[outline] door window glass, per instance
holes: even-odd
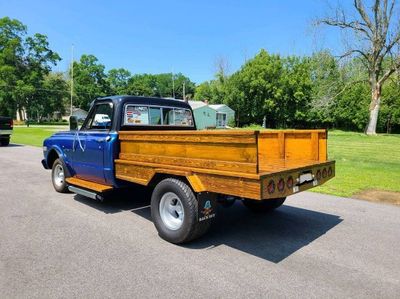
[[[113,104],[111,103],[104,103],[106,104],[101,104],[97,105],[94,107],[94,111],[90,116],[87,123],[86,128],[89,129],[95,130],[96,129],[109,129],[111,128],[113,109]]]

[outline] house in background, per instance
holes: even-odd
[[[209,105],[207,101],[188,101],[193,111],[197,129],[202,130],[200,129],[222,128],[226,128],[229,122],[234,119],[235,115],[235,111],[231,109],[231,108],[224,104],[213,105]]]
[[[214,104],[209,106],[216,111],[216,127],[219,128],[223,128],[228,126],[229,122],[230,122],[235,119],[235,111],[228,106],[224,104]]]
[[[197,128],[198,129],[216,128],[216,111],[210,107],[207,103],[200,101],[190,101],[192,100],[188,101],[188,102],[191,107],[193,111],[194,116]]]

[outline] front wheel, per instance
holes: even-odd
[[[197,238],[204,234],[210,228],[210,221],[198,222],[198,201],[192,189],[182,180],[173,178],[167,178],[157,184],[153,192],[151,200],[151,213],[154,224],[160,236],[167,241],[176,244],[185,243]]]
[[[260,213],[267,212],[271,211],[279,207],[285,202],[286,198],[287,197],[282,197],[284,198],[279,198],[271,199],[261,200],[243,199],[243,204],[252,211]]]
[[[56,159],[53,164],[52,167],[52,181],[54,188],[57,192],[64,193],[68,193],[68,188],[67,184],[65,180],[65,171],[64,166],[60,159]]]

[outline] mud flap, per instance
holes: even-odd
[[[197,194],[198,208],[198,222],[209,221],[213,220],[216,216],[217,202],[217,195],[214,193],[206,192],[202,192]]]

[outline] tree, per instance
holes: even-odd
[[[75,92],[73,101],[74,105],[84,109],[88,109],[89,105],[95,98],[103,96],[109,95],[111,90],[109,82],[105,73],[105,66],[99,63],[98,59],[93,55],[82,55],[79,61],[74,61],[73,69],[74,71],[74,92]]]
[[[185,85],[185,94],[187,98],[191,98],[194,93],[195,89],[195,84],[191,82],[189,78],[180,73],[176,74],[168,73],[164,73],[160,74],[138,74],[131,77],[129,81],[127,89],[130,94],[141,96],[168,97],[172,98],[175,94],[175,98],[179,99],[183,99],[183,85]]]
[[[13,116],[17,108],[16,100],[17,96],[15,92],[17,81],[21,78],[24,50],[23,43],[27,27],[17,20],[6,17],[0,19],[0,114],[5,115]]]
[[[261,50],[254,58],[249,60],[242,66],[240,70],[231,75],[227,83],[226,90],[226,103],[236,111],[236,120],[237,124],[245,124],[256,123],[261,124],[265,115],[268,121],[268,126],[275,127],[280,125],[276,117],[280,113],[282,96],[283,92],[282,88],[281,79],[283,68],[283,64],[279,55],[270,55],[265,50]]]
[[[324,126],[331,125],[334,123],[333,110],[334,106],[344,87],[340,66],[334,56],[328,51],[321,51],[313,54],[310,58],[310,76],[312,92],[311,96],[310,107],[308,114],[308,122],[317,126],[323,125]]]
[[[120,94],[118,95],[127,94],[127,89],[129,80],[131,76],[131,74],[128,70],[121,68],[117,69],[112,69],[108,71],[107,77],[111,90],[112,95],[113,94]]]
[[[26,26],[17,20],[12,20],[7,17],[0,19],[0,84],[1,88],[0,97],[0,109],[7,111],[9,115],[13,115],[17,109],[21,117],[21,110],[25,108],[29,117],[33,116],[33,109],[38,116],[38,107],[45,104],[40,96],[39,92],[42,87],[44,78],[49,74],[51,67],[57,63],[60,59],[57,53],[51,50],[46,36],[38,33],[26,37]]]
[[[400,56],[396,49],[400,44],[400,21],[394,17],[395,8],[397,8],[396,0],[374,0],[370,9],[365,7],[365,1],[359,0],[354,0],[353,5],[357,15],[353,17],[342,8],[337,8],[334,16],[322,19],[318,22],[326,25],[337,27],[350,33],[355,41],[341,57],[356,56],[362,60],[368,72],[369,82],[371,93],[371,99],[369,107],[369,118],[368,125],[366,129],[366,134],[376,134],[376,130],[379,111],[381,104],[382,87],[386,81],[400,66]]]
[[[380,122],[378,122],[381,128],[389,134],[393,131],[393,127],[396,128],[398,133],[400,130],[400,73],[396,71],[386,83],[383,93],[382,98],[383,98],[382,105]]]
[[[65,107],[64,103],[69,99],[69,87],[63,73],[51,73],[44,77],[42,88],[40,91],[40,98],[42,99],[42,103],[44,103],[41,108],[41,114],[44,115],[49,116],[54,112],[59,112],[64,115],[65,111]]]

